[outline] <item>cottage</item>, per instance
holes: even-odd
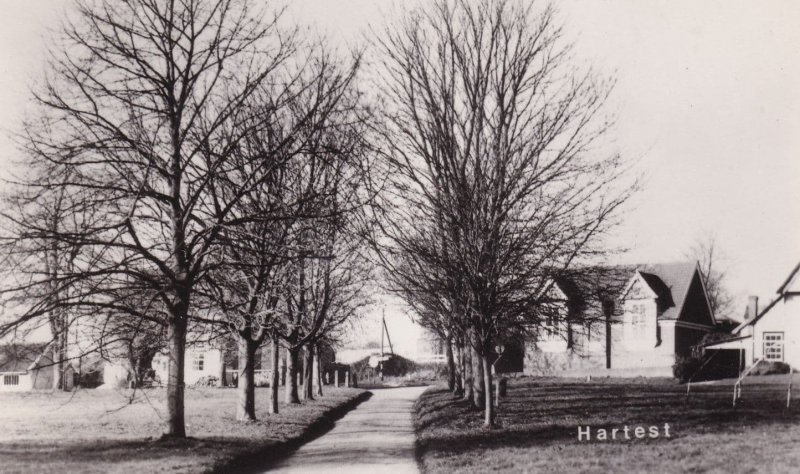
[[[219,377],[222,369],[223,361],[223,354],[221,350],[203,345],[186,348],[185,359],[184,380],[187,385],[191,385],[195,384],[202,378]],[[158,354],[153,360],[152,365],[157,377],[163,382],[167,380],[168,374],[168,355],[164,354]]]
[[[545,323],[535,339],[526,341],[524,371],[535,374],[576,375],[605,373],[621,376],[671,376],[673,365],[678,357],[690,355],[692,350],[716,324],[697,262],[578,269],[554,279],[548,293],[558,310],[546,316]]]
[[[800,367],[800,300],[800,263],[792,271],[776,292],[777,296],[759,313],[758,297],[750,296],[744,322],[734,329],[733,338],[705,346],[706,351],[725,350],[741,351],[743,364],[750,367],[759,361],[787,363],[795,369]]]
[[[50,346],[46,344],[7,344],[0,347],[0,391],[27,391],[37,389],[52,389],[57,367],[50,356]],[[73,387],[75,372],[71,365],[67,365],[63,375],[65,388],[69,390]]]

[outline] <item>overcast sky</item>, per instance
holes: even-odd
[[[697,239],[714,233],[730,268],[729,286],[743,308],[747,293],[769,298],[800,258],[800,27],[800,2],[573,0],[558,2],[561,18],[580,55],[606,74],[615,74],[619,82],[609,105],[619,121],[609,140],[626,156],[639,160],[637,167],[647,175],[644,185],[614,242],[632,249],[618,261],[650,263],[679,260]],[[0,128],[14,130],[26,108],[29,82],[40,73],[43,44],[48,28],[56,26],[64,0],[0,0]],[[389,0],[295,0],[290,3],[295,16],[317,24],[333,37],[357,42],[369,24],[380,25],[383,13],[391,11]],[[5,135],[0,140],[0,160],[6,164],[16,153]],[[391,324],[406,326],[393,310]]]

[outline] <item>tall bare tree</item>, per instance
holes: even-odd
[[[165,436],[184,437],[184,352],[196,286],[210,267],[209,257],[224,228],[243,223],[243,217],[230,215],[235,205],[267,176],[265,168],[254,167],[235,193],[220,201],[213,184],[236,172],[230,158],[247,132],[242,122],[258,128],[263,123],[252,118],[246,105],[255,92],[269,85],[278,91],[285,83],[284,67],[294,57],[294,32],[280,28],[280,14],[252,8],[252,2],[241,0],[77,0],[51,57],[43,87],[35,95],[40,110],[26,125],[26,149],[30,162],[42,163],[70,179],[48,184],[80,199],[81,207],[93,206],[103,216],[68,232],[44,228],[26,229],[45,240],[80,247],[85,256],[81,266],[63,279],[70,286],[69,301],[61,297],[60,305],[99,308],[147,319],[166,326],[169,353]],[[118,305],[114,295],[130,285],[147,288],[159,298],[165,309],[164,317],[144,313],[128,305]],[[17,318],[12,324],[42,315],[35,307]],[[8,216],[20,224],[19,216]]]
[[[476,375],[484,380],[474,388],[485,391],[484,422],[489,427],[494,421],[490,354],[499,335],[539,324],[536,311],[553,272],[603,252],[600,237],[616,222],[617,212],[629,193],[617,185],[624,167],[618,155],[601,153],[597,146],[610,124],[601,112],[610,86],[591,72],[570,65],[570,46],[565,44],[551,8],[510,0],[493,1],[439,0],[412,11],[381,34],[376,41],[381,52],[380,90],[386,103],[386,162],[391,171],[380,210],[385,212],[381,237],[375,239],[388,259],[410,252],[436,274],[459,277],[465,288],[464,310],[452,314],[468,328],[466,339],[474,352]]]

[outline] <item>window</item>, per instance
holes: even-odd
[[[646,324],[644,314],[640,313],[635,313],[633,316],[633,322],[632,320],[634,337],[641,337],[645,336],[645,326]]]
[[[765,332],[763,335],[763,347],[764,359],[768,361],[783,361],[783,344],[784,332]]]
[[[194,371],[203,371],[204,369],[204,355],[202,354],[198,354],[196,355],[195,355],[192,361],[192,366]]]
[[[3,377],[4,385],[19,385],[19,375],[6,375]]]
[[[631,321],[632,329],[632,336],[637,339],[646,337],[646,312],[644,304],[634,304],[632,307]]]

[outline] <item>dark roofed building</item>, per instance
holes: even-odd
[[[25,391],[35,389],[52,389],[56,367],[52,360],[50,346],[46,344],[29,344],[15,343],[0,346],[0,391]],[[72,389],[75,371],[68,365],[64,375],[66,387]]]
[[[553,279],[553,294],[565,300],[561,309],[565,313],[556,326],[545,325],[540,335],[527,342],[524,370],[529,373],[581,375],[595,373],[599,370],[613,371],[616,375],[646,375],[671,376],[672,366],[679,357],[688,356],[705,334],[714,328],[715,322],[697,264],[688,262],[675,263],[582,268],[569,271]]]

